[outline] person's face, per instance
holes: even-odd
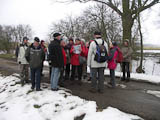
[[[61,46],[64,47],[66,46],[66,43],[63,41],[61,41]]]
[[[60,34],[59,36],[56,37],[59,41],[61,38]]]
[[[42,45],[46,44],[44,43],[46,42],[42,42]]]
[[[24,40],[24,43],[27,44],[28,42],[28,40]]]
[[[73,44],[73,41],[71,40],[70,39],[69,44]]]
[[[75,41],[76,44],[80,44],[82,42],[78,40]]]
[[[111,44],[110,42],[110,48],[114,47],[113,46],[112,42]]]
[[[102,36],[100,35],[94,35],[94,38],[98,38]]]
[[[127,46],[128,46],[128,42],[124,42],[124,45]]]
[[[37,47],[39,46],[39,42],[35,41],[34,42],[34,46]]]

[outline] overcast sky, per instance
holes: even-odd
[[[0,24],[5,25],[3,24],[9,25],[26,24],[30,24],[36,36],[40,37],[41,39],[45,39],[46,35],[49,30],[49,26],[50,26],[52,22],[55,22],[69,15],[75,16],[80,15],[84,9],[90,5],[92,3],[82,4],[81,4],[77,2],[70,4],[55,3],[54,0],[0,0]],[[145,43],[159,44],[160,46],[159,38],[160,40],[160,24],[158,27],[157,22],[159,19],[160,21],[160,17],[158,17],[158,13],[160,8],[160,5],[156,5],[150,12],[145,11],[143,13],[145,17],[144,18],[143,30],[145,37]]]

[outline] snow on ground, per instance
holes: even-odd
[[[73,120],[78,116],[85,115],[83,120],[107,120],[105,119],[114,120],[124,120],[143,119],[139,117],[138,116],[125,113],[115,108],[109,107],[101,111],[96,109],[97,107],[96,103],[93,101],[89,101],[82,99],[67,92],[63,90],[61,90],[54,92],[47,88],[47,84],[43,84],[44,90],[39,92],[33,91],[30,90],[30,85],[26,85],[22,87],[19,83],[20,80],[16,77],[15,76],[11,76],[3,77],[0,75],[0,120],[12,120],[10,119],[17,120]]]
[[[160,91],[156,91],[148,90],[147,93],[150,94],[151,94],[157,97],[160,97]]]

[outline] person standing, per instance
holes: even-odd
[[[63,77],[64,73],[64,69],[66,65],[67,61],[67,57],[64,47],[65,49],[66,44],[64,40],[61,40],[60,44],[62,48],[62,52],[64,61],[64,65],[61,70],[60,73],[59,81],[59,85],[60,87],[64,87],[64,75]]]
[[[74,41],[73,43],[73,38],[69,38],[69,42],[64,48],[66,52],[67,57],[67,61],[65,69],[65,80],[69,80],[70,78],[70,66],[71,68],[70,62],[71,56],[70,52],[72,45],[73,47]]]
[[[82,70],[83,64],[80,64],[79,60],[79,56],[84,56],[85,58],[85,49],[81,44],[81,40],[78,38],[75,39],[75,44],[73,45],[70,51],[71,55],[71,63],[72,67],[71,80],[73,85],[75,82],[75,75],[77,70],[78,74],[78,84],[81,85],[82,83],[81,78],[82,80],[82,73],[83,71]]]
[[[121,50],[123,55],[122,68],[123,75],[121,79],[123,81],[129,82],[130,80],[130,66],[131,58],[133,51],[131,47],[129,45],[129,41],[127,38],[124,42],[123,46]],[[127,71],[127,77],[126,79],[125,74]]]
[[[28,47],[28,40],[30,40],[26,37],[23,37],[23,41],[21,45],[20,43],[20,45],[17,52],[18,59],[17,59],[20,66],[20,71],[21,71],[20,75],[21,79],[21,84],[23,87],[25,83],[29,83],[29,73],[28,75],[29,71],[29,64],[26,59],[25,56],[26,51]]]
[[[43,40],[41,40],[41,48],[44,50],[45,56],[47,52],[47,49],[45,45],[45,41]],[[42,62],[41,75],[42,77],[43,75],[43,69],[44,65],[43,64],[45,60],[45,58],[43,62]]]
[[[54,40],[50,42],[52,43],[50,43],[48,49],[49,47],[49,58],[51,61],[52,70],[51,75],[51,90],[53,91],[57,91],[58,89],[58,81],[60,76],[60,72],[64,65],[64,63],[62,51],[61,44],[60,46],[61,34],[59,33],[55,33],[53,34]]]
[[[117,47],[117,43],[113,41],[111,42],[110,43],[110,47],[109,45],[110,49],[108,59],[108,67],[110,71],[110,80],[109,84],[111,84],[112,88],[115,88],[116,87],[115,78],[115,70],[117,66],[117,62],[116,62],[118,54],[118,49],[120,48]]]
[[[88,56],[87,65],[91,68],[92,74],[91,85],[92,85],[90,90],[89,91],[93,93],[97,92],[97,88],[99,93],[103,93],[104,91],[104,70],[106,66],[106,61],[102,62],[101,63],[96,61],[95,58],[97,50],[97,44],[99,45],[99,46],[102,45],[105,47],[106,51],[105,55],[106,54],[108,54],[107,51],[108,51],[108,47],[107,43],[103,40],[102,40],[101,36],[101,32],[97,32],[97,30],[94,34],[95,41],[91,42],[89,49]],[[98,80],[97,77],[97,72],[98,74]],[[97,83],[97,79],[98,81],[98,86]],[[96,45],[96,41],[97,43]]]
[[[34,39],[34,43],[32,43],[28,49],[27,48],[25,56],[28,62],[29,62],[31,73],[31,77],[32,85],[31,89],[34,90],[36,86],[36,91],[41,91],[40,87],[41,79],[41,71],[42,63],[45,57],[45,54],[39,43],[40,41],[38,37],[35,37]]]

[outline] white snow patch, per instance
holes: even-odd
[[[147,93],[150,94],[151,94],[157,97],[160,97],[160,91],[156,91],[148,90]]]

